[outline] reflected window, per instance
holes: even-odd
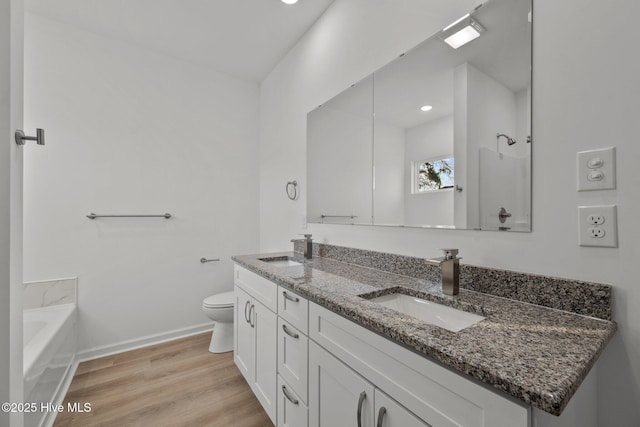
[[[414,193],[422,193],[455,187],[454,186],[454,157],[442,158],[426,161],[418,162],[414,163],[414,174],[415,178],[414,185]]]

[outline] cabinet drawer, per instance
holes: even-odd
[[[260,302],[270,310],[277,313],[277,298],[278,286],[274,283],[242,267],[235,265],[235,278],[234,283]]]
[[[308,408],[301,399],[283,378],[278,374],[278,396],[277,427],[308,427]]]
[[[301,399],[306,403],[308,394],[307,390],[308,378],[308,337],[287,322],[279,318],[278,321],[278,373],[286,380]]]
[[[278,315],[284,319],[296,328],[301,331],[306,335],[308,334],[308,300],[280,286],[278,288]]]
[[[430,425],[421,420],[397,402],[378,389],[375,389],[374,394],[375,409],[376,423],[375,422],[376,427],[431,427]]]

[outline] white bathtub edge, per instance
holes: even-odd
[[[112,355],[149,346],[195,335],[213,330],[213,322],[206,323],[161,333],[144,336],[140,338],[121,342],[115,344],[79,351],[77,357],[79,362],[82,362]]]
[[[23,323],[26,319],[32,319],[32,316],[41,316],[45,313],[45,326],[41,329],[26,343],[23,342],[23,378],[30,378],[33,372],[34,366],[38,367],[37,362],[43,358],[51,348],[53,342],[57,349],[61,344],[59,341],[61,332],[69,323],[73,324],[77,324],[77,305],[69,303],[59,305],[44,307],[27,309],[23,310]]]
[[[53,400],[53,405],[61,405],[63,402],[69,389],[74,376],[79,364],[77,356],[75,354],[72,362],[67,370],[63,379],[61,382]],[[57,414],[54,410],[46,413],[45,417],[41,420],[40,427],[53,427]]]
[[[73,280],[77,282],[78,278],[77,276],[71,276],[67,277],[63,277],[54,279],[40,280],[28,281],[23,283],[23,285],[32,284],[44,283],[62,281]]]

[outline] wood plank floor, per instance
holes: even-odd
[[[91,426],[146,427],[178,426],[237,427],[272,427],[273,425],[233,362],[233,353],[213,354],[208,352],[210,332],[166,343],[81,363],[73,379],[63,404],[66,409],[68,403],[91,403],[91,411],[82,413],[60,412],[53,427]]]

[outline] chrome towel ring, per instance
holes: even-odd
[[[291,200],[296,200],[298,195],[297,185],[298,185],[296,180],[287,182],[285,189],[287,194],[287,197]]]

